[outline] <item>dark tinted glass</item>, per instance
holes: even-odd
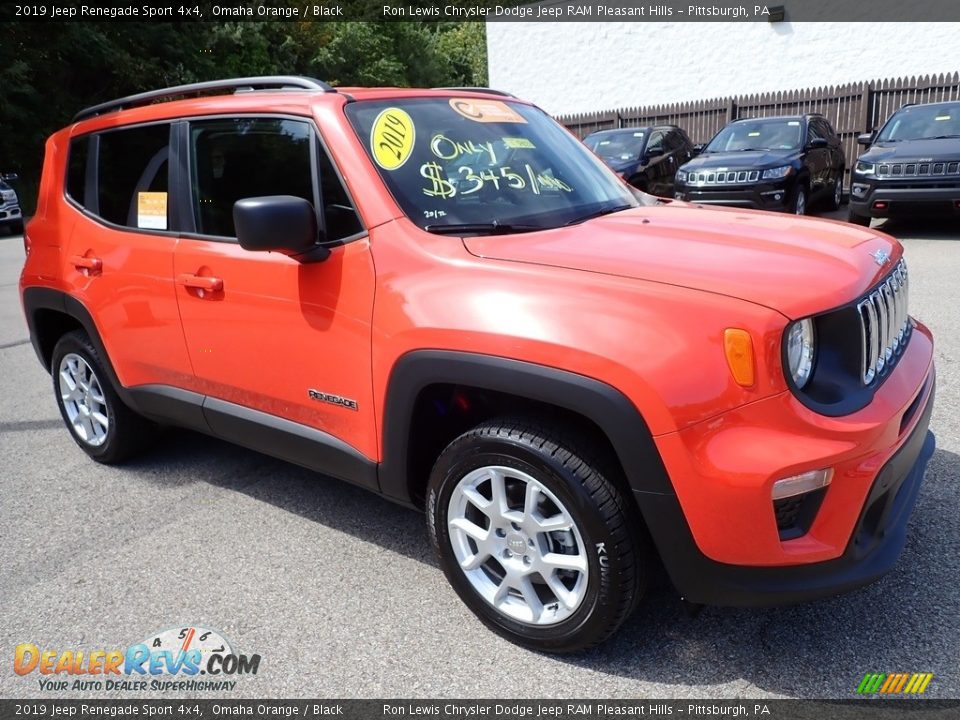
[[[101,134],[99,142],[98,189],[99,215],[105,220],[120,225],[150,229],[168,229],[167,210],[169,125],[163,124],[124,129]]]
[[[315,205],[310,156],[310,126],[307,122],[275,118],[235,118],[194,122],[191,126],[191,167],[194,211],[198,232],[208,235],[234,237],[233,204],[243,198],[276,195],[290,195],[303,198]]]
[[[67,195],[80,204],[85,205],[86,173],[89,142],[89,136],[72,139],[69,151],[66,184]]]

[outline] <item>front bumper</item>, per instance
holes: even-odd
[[[9,223],[22,222],[21,210],[18,202],[15,201],[0,202],[0,224],[4,225]]]
[[[876,392],[870,406],[843,418],[826,418],[806,409],[789,393],[752,404],[656,440],[677,494],[637,494],[637,500],[665,565],[681,595],[692,602],[723,605],[778,605],[835,594],[872,582],[893,567],[905,543],[906,525],[935,442],[928,429],[935,393],[932,340],[927,329],[918,323],[898,366]],[[792,539],[781,538],[772,508],[771,491],[774,480],[808,470],[833,467],[834,477],[806,534]]]
[[[795,185],[793,176],[777,181],[757,182],[740,185],[706,186],[697,186],[677,185],[676,199],[696,204],[712,204],[765,210],[782,211],[787,209],[791,200]]]
[[[925,215],[960,216],[960,181],[941,178],[937,180],[900,180],[866,181],[861,178],[854,178],[851,187],[849,208],[852,213],[867,217],[882,218]],[[866,191],[861,194],[854,193],[857,185],[866,186]]]

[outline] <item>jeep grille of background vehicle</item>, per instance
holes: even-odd
[[[933,177],[955,175],[960,175],[960,162],[928,162],[899,163],[882,163],[877,166],[877,176],[882,177]]]
[[[908,275],[905,261],[901,260],[891,274],[865,298],[857,306],[861,327],[861,358],[862,382],[867,385],[892,367],[906,345],[912,328],[908,314]]]
[[[742,170],[737,171],[715,172],[692,172],[688,174],[688,183],[692,185],[719,184],[728,184],[750,182],[756,182],[759,178],[759,171],[755,170],[748,171]]]

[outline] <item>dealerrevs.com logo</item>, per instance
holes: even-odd
[[[124,649],[100,649],[87,651],[76,649],[47,649],[31,643],[21,643],[15,647],[14,672],[22,676],[38,675],[39,689],[43,691],[232,691],[237,684],[236,676],[256,675],[262,657],[258,654],[247,655],[235,652],[232,645],[219,632],[196,626],[187,626],[160,631]]]

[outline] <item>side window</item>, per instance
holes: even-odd
[[[320,198],[330,239],[341,239],[360,230],[359,220],[328,158],[320,151],[317,168],[322,179],[320,188],[314,187],[312,154],[318,146],[310,122],[278,118],[256,118],[252,117],[195,121],[190,126],[190,157],[193,208],[198,232],[205,235],[234,237],[233,204],[243,198],[273,195],[291,195],[305,199],[316,207]]]
[[[808,122],[807,142],[808,143],[814,139],[819,138],[826,139],[821,126],[818,120],[813,119]]]
[[[664,133],[661,131],[653,131],[647,145],[647,152],[658,149],[663,151],[663,145]]]
[[[818,121],[823,135],[831,144],[836,144],[839,140],[833,127],[826,119],[822,119]]]
[[[167,123],[105,132],[99,135],[96,208],[88,208],[108,222],[128,227],[161,230],[168,229],[168,168],[170,127]]]
[[[66,194],[80,205],[85,206],[87,201],[86,194],[86,177],[89,152],[89,135],[71,139],[68,158],[66,182]]]
[[[682,148],[682,141],[678,131],[672,130],[665,135],[664,144],[667,152],[671,152]]]
[[[319,148],[319,160],[318,167],[320,178],[320,193],[326,228],[326,232],[328,240],[341,240],[361,232],[363,228],[358,215],[338,175],[332,162],[323,148]]]

